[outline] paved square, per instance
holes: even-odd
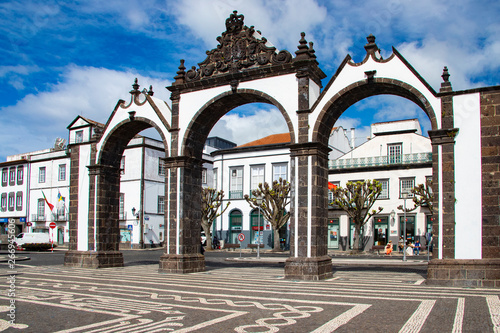
[[[66,268],[62,266],[38,267],[19,265],[15,283],[16,324],[18,329],[8,325],[8,288],[3,288],[0,298],[1,311],[6,314],[0,323],[0,331],[49,332],[348,332],[500,332],[500,309],[499,290],[432,287],[426,286],[421,275],[409,272],[348,270],[336,271],[332,279],[318,282],[292,281],[283,279],[283,270],[279,268],[220,268],[201,273],[182,275],[159,274],[157,265],[148,265],[94,270]],[[6,280],[8,269],[2,267],[0,272]]]

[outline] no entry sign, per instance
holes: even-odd
[[[51,222],[49,225],[50,228],[52,229],[56,228],[56,223],[55,222]]]

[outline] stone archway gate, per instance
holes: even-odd
[[[140,91],[137,82],[133,85],[131,103],[118,102],[102,133],[97,133],[89,145],[71,145],[70,248],[65,257],[65,265],[83,267],[110,267],[123,265],[123,258],[119,250],[118,203],[120,158],[125,147],[133,136],[146,128],[155,127],[160,134],[165,145],[166,166],[165,197],[165,251],[160,261],[159,272],[186,273],[205,270],[204,257],[199,253],[201,168],[203,145],[211,129],[222,116],[237,106],[255,102],[272,104],[280,110],[287,123],[291,139],[291,254],[285,265],[285,277],[294,279],[315,280],[332,276],[332,263],[327,254],[327,187],[328,135],[340,115],[351,105],[367,97],[382,94],[398,95],[414,102],[429,116],[433,130],[429,132],[433,147],[433,180],[438,222],[434,224],[435,250],[428,271],[428,282],[459,285],[500,286],[500,228],[499,215],[500,181],[498,136],[500,127],[500,86],[453,92],[446,67],[442,73],[443,81],[439,92],[434,91],[396,49],[388,59],[382,59],[373,35],[367,38],[365,60],[355,64],[348,55],[323,91],[321,80],[326,77],[319,67],[312,44],[307,42],[303,33],[294,56],[286,51],[278,51],[255,28],[244,26],[243,17],[235,11],[226,21],[226,31],[218,38],[219,46],[208,52],[205,60],[187,71],[182,60],[174,82],[170,87],[172,106],[152,96],[152,91]]]

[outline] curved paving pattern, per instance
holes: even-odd
[[[0,320],[0,331],[49,332],[316,332],[500,332],[500,302],[498,289],[481,289],[447,288],[426,286],[421,275],[409,272],[405,273],[344,270],[335,272],[333,278],[325,281],[312,282],[284,280],[281,268],[226,268],[186,275],[160,274],[157,265],[136,266],[95,270],[54,267],[33,267],[19,264],[16,282],[16,327],[9,327],[7,320]],[[0,297],[0,312],[6,312],[9,301],[5,284]],[[7,270],[0,270],[3,277],[7,274]]]

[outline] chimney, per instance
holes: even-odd
[[[355,147],[355,128],[351,128],[351,149],[354,149]]]

